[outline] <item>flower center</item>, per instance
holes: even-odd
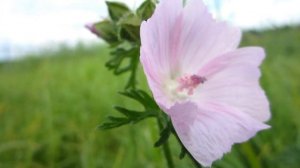
[[[192,95],[194,91],[194,90],[200,83],[204,83],[206,80],[205,78],[197,75],[192,75],[190,76],[184,76],[180,78],[177,80],[179,84],[178,88],[177,86],[177,91],[180,92],[186,91],[188,95]]]
[[[194,94],[194,91],[200,84],[205,82],[207,78],[196,75],[186,75],[174,80],[173,80],[167,83],[167,92],[172,102],[180,100],[178,101],[184,100],[190,96]]]

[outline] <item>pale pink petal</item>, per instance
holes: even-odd
[[[181,23],[180,27],[180,34],[177,40],[177,53],[179,57],[178,59],[181,63],[181,68],[187,73],[194,73],[199,70],[199,68],[215,57],[219,56],[229,51],[235,50],[238,46],[241,38],[241,33],[240,29],[231,26],[224,22],[219,22],[214,20],[212,16],[207,9],[202,0],[188,0],[186,5],[184,9]]]
[[[257,47],[237,49],[241,36],[241,31],[222,22],[215,21],[209,13],[201,0],[189,0],[184,8],[181,0],[162,0],[149,20],[142,23],[141,28],[141,60],[150,88],[157,103],[170,116],[175,129],[182,142],[195,159],[204,166],[209,166],[217,159],[221,158],[223,154],[229,151],[234,143],[239,143],[247,140],[261,130],[269,127],[262,122],[270,118],[269,104],[265,95],[259,84],[260,73],[259,67],[264,57],[263,49]]]
[[[148,83],[158,104],[170,107],[172,103],[164,92],[166,80],[175,80],[182,75],[195,73],[203,66],[212,59],[225,53],[233,50],[237,47],[241,37],[241,33],[239,29],[230,26],[223,22],[216,22],[209,13],[201,0],[191,0],[187,1],[187,5],[183,7],[183,0],[162,0],[158,5],[152,17],[148,20],[143,22],[141,26],[141,54],[140,58],[147,77]]]
[[[173,64],[170,62],[172,59],[172,52],[175,50],[172,50],[173,40],[174,36],[173,35],[172,30],[179,15],[182,10],[183,6],[183,0],[162,0],[156,7],[156,9],[152,17],[146,21],[143,22],[140,29],[141,33],[141,46],[140,57],[143,67],[144,71],[146,74],[148,83],[151,89],[155,99],[159,104],[164,105],[169,107],[172,103],[168,99],[163,91],[163,84],[170,75],[171,71],[170,66]]]
[[[226,54],[215,59],[210,62],[199,71],[199,75],[205,76],[206,82],[198,88],[197,93],[193,99],[198,103],[205,102],[220,102],[218,103],[234,107],[260,121],[267,121],[270,117],[270,113],[269,104],[266,96],[264,92],[261,88],[259,82],[260,75],[259,66],[264,57],[264,53],[262,49],[257,47],[251,47],[247,48],[243,48]]]
[[[190,102],[181,104],[177,104],[168,110],[174,127],[181,141],[194,158],[203,166],[211,166],[212,162],[222,157],[224,153],[229,152],[233,144],[243,142],[254,136],[259,131],[270,127],[254,119],[250,116],[234,108],[223,106],[216,104],[207,104],[200,106]]]
[[[146,56],[146,54],[142,49],[141,52],[141,56],[143,56],[141,59],[144,71],[145,72],[149,87],[150,87],[156,102],[160,105],[160,106],[169,108],[172,104],[172,103],[166,95],[163,90],[163,82],[166,77],[165,77],[157,72],[157,69],[152,69],[156,66],[152,64],[154,63],[153,60],[152,62],[150,57]]]
[[[259,67],[263,60],[265,56],[264,50],[260,47],[243,47],[245,48],[240,48],[234,51],[222,54],[222,55],[215,58],[210,61],[202,67],[198,73],[199,74],[205,75],[207,77],[211,77],[209,76],[213,74],[223,70],[223,69],[232,65],[244,64],[251,65],[257,67]]]
[[[172,46],[174,42],[172,37],[174,37],[173,30],[175,26],[175,23],[183,8],[183,0],[162,0],[156,7],[153,16],[146,21],[142,22],[140,31],[141,39],[141,60],[148,59],[149,63],[151,60],[151,67],[153,71],[157,71],[157,73],[162,74],[170,74],[170,62],[172,59]]]

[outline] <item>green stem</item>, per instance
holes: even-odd
[[[167,141],[163,144],[163,148],[164,156],[165,156],[168,167],[169,168],[174,168],[174,163],[172,159],[171,152],[168,141]],[[159,118],[157,118],[158,123],[160,131],[161,130],[163,130],[163,125]]]
[[[163,145],[163,149],[165,157],[167,162],[168,168],[174,168],[174,164],[172,158],[170,148],[168,142],[167,142]]]

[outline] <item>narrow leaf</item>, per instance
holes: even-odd
[[[172,123],[170,122],[169,121],[165,128],[161,131],[159,140],[156,142],[154,146],[157,147],[161,146],[162,145],[167,142],[167,141],[169,137],[172,132],[172,126],[170,124]]]
[[[146,20],[151,17],[153,13],[155,8],[155,4],[154,2],[150,0],[147,0],[143,2],[137,10],[137,14],[142,20]]]
[[[141,115],[143,113],[141,112],[140,112],[129,110],[125,108],[118,106],[116,106],[115,109],[124,115],[128,117],[129,117],[133,118]]]

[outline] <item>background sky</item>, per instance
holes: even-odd
[[[0,7],[0,59],[10,59],[30,51],[43,47],[52,47],[56,44],[62,43],[66,43],[70,45],[77,43],[79,41],[89,42],[98,40],[83,27],[87,23],[97,21],[107,16],[106,6],[104,0],[25,0],[1,0]],[[287,24],[300,23],[300,0],[210,0],[206,0],[207,4],[216,17],[229,22],[244,29],[253,29],[270,27]],[[132,9],[136,8],[144,0],[117,0],[127,3]]]

